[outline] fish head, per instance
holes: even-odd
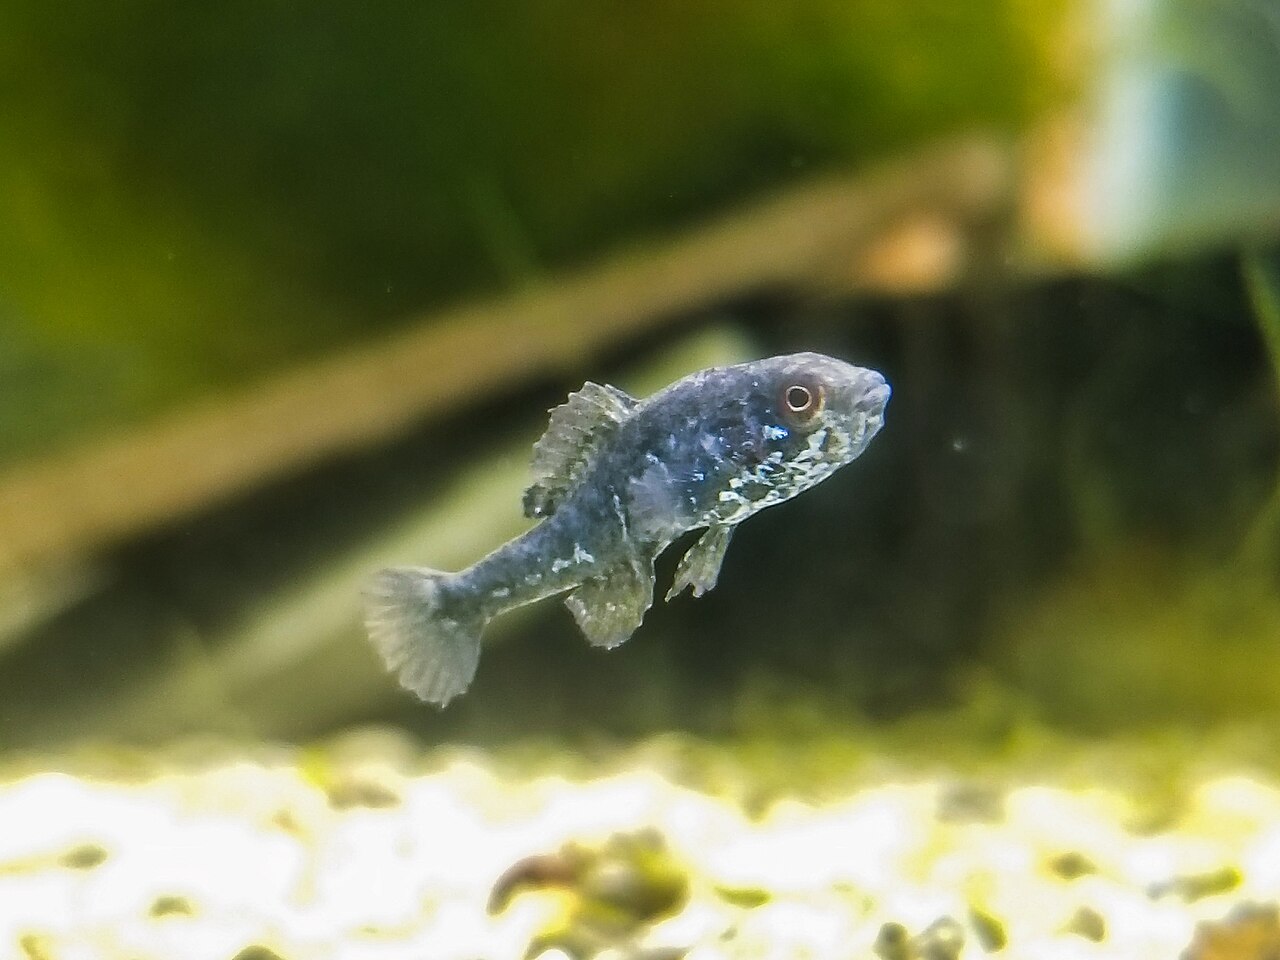
[[[815,353],[801,353],[779,358],[771,364],[773,377],[773,415],[778,424],[788,430],[794,443],[789,446],[795,451],[812,446],[808,438],[820,435],[828,456],[842,465],[859,456],[883,426],[891,389],[883,375],[876,370]]]
[[[883,426],[891,390],[882,373],[815,353],[801,353],[772,358],[753,365],[748,416],[759,426],[754,445],[763,468],[755,468],[752,479],[769,489],[767,502],[779,502],[809,488],[860,455]]]

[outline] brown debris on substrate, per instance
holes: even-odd
[[[1274,903],[1260,904],[1246,903],[1235,907],[1223,920],[1216,922],[1204,922],[1198,925],[1193,941],[1181,955],[1181,960],[1276,960],[1280,955],[1280,911]]]

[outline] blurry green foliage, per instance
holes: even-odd
[[[1188,270],[1172,289],[1179,307],[1167,311],[1168,343],[1147,336],[1133,341],[1140,351],[1114,350],[1089,394],[1079,398],[1076,434],[1093,441],[1076,443],[1068,474],[1082,546],[1064,573],[1025,603],[1015,600],[1008,615],[1006,673],[1054,721],[1093,730],[1176,722],[1202,724],[1280,714],[1280,690],[1273,681],[1280,663],[1280,476],[1276,468],[1275,409],[1280,377],[1280,256],[1273,249],[1244,255],[1235,296],[1207,271]],[[1194,353],[1172,349],[1185,312],[1212,319],[1217,336]],[[1187,416],[1160,416],[1160,404],[1150,404],[1144,417],[1142,396],[1167,392],[1175,383]],[[1233,352],[1250,356],[1256,372],[1246,380],[1222,362]],[[1231,343],[1245,322],[1252,322],[1253,344]]]
[[[602,0],[355,5],[343,2],[176,4],[145,0],[51,5],[11,0],[0,12],[0,317],[21,361],[4,367],[6,396],[21,405],[26,424],[0,431],[0,462],[92,426],[131,420],[456,297],[531,282],[546,268],[588,256],[608,241],[675,223],[819,167],[853,164],[964,127],[1014,128],[1052,88],[1041,52],[1065,0],[934,0],[906,5],[840,0],[621,3]]]

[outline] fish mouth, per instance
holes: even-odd
[[[861,394],[853,407],[869,419],[883,419],[884,410],[887,405],[892,394],[892,390],[886,379],[876,371],[866,370],[864,382],[861,386]]]

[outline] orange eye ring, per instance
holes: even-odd
[[[797,426],[805,426],[812,422],[821,412],[825,403],[825,391],[820,383],[793,382],[784,386],[781,392],[780,405],[785,417]]]

